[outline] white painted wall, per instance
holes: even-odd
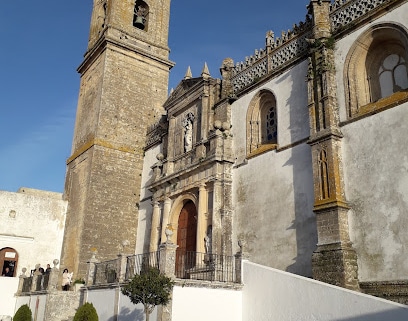
[[[408,152],[407,146],[408,123],[408,103],[401,105],[355,122],[343,127],[344,141],[343,153],[346,197],[351,207],[349,214],[350,237],[358,254],[359,277],[360,281],[380,281],[408,279],[408,236],[407,232],[408,226]]]
[[[60,257],[65,220],[67,202],[62,199],[62,194],[24,188],[22,188],[16,193],[0,191],[0,236],[0,249],[7,247],[15,248],[19,255],[19,259],[17,269],[17,276],[21,273],[21,269],[25,266],[29,272],[36,264],[40,264],[45,268],[47,264],[52,264],[53,259],[59,259]]]
[[[156,157],[161,151],[161,145],[156,145],[150,149],[145,152],[142,175],[141,186],[141,192],[138,215],[138,228],[135,252],[135,254],[139,254],[144,253],[149,251],[150,233],[151,227],[152,207],[152,203],[151,199],[152,193],[145,187],[150,184],[153,173],[151,167],[158,161]]]
[[[16,303],[16,297],[13,296],[17,292],[19,279],[18,277],[0,277],[0,303],[1,301],[0,308],[0,321],[2,315],[14,316],[14,311]]]
[[[206,321],[210,320],[215,321],[224,321],[228,320],[235,321],[241,321],[242,301],[242,292],[237,290],[207,288],[185,287],[175,286],[173,291],[172,321]]]
[[[310,279],[244,261],[243,266],[243,281],[245,285],[243,289],[243,314],[242,321],[269,321],[273,320],[286,321],[341,321],[383,321],[387,320],[398,321],[408,320],[408,307],[400,304],[330,285]]]
[[[246,117],[249,104],[256,93],[263,89],[267,89],[274,93],[277,103],[278,143],[280,148],[287,147],[309,137],[309,118],[307,102],[307,86],[305,79],[307,72],[307,62],[303,61],[292,68],[234,102],[231,108],[232,120],[233,146],[238,167],[233,170],[233,194],[234,214],[233,243],[236,247],[239,239],[244,245],[244,252],[253,261],[258,263],[307,276],[311,276],[311,257],[317,242],[315,218],[313,211],[313,182],[310,147],[305,143],[279,151],[273,150],[249,159],[246,164],[242,165],[246,155]]]
[[[87,291],[86,296],[87,294],[87,302],[92,303],[96,310],[100,321],[114,321],[113,317],[115,313],[115,298],[117,289],[106,289],[102,290]]]
[[[45,313],[47,297],[44,293],[44,295],[22,296],[17,297],[16,302],[15,308],[15,312],[13,312],[13,315],[22,305],[27,304],[29,307],[32,313],[32,319],[38,321],[43,321]]]
[[[241,166],[233,171],[234,234],[233,244],[237,244],[239,239],[244,244],[243,252],[254,262],[306,276],[311,276],[311,257],[317,242],[317,236],[315,218],[313,211],[313,181],[311,165],[311,154],[309,145],[304,144],[278,153],[274,151],[258,156],[249,160],[247,165]]]
[[[100,321],[116,321],[115,314],[118,318],[117,321],[144,321],[145,317],[142,304],[134,305],[129,298],[121,293],[119,288],[114,289],[105,289],[86,291],[85,293],[86,297],[86,301],[93,304],[97,312]],[[157,318],[157,307],[150,316],[150,320],[155,321]]]
[[[408,238],[405,232],[408,228],[408,197],[406,192],[408,188],[408,151],[406,147],[408,128],[407,104],[403,104],[342,127],[342,131],[344,135],[343,146],[344,174],[346,197],[352,209],[349,214],[350,237],[358,254],[359,277],[360,281],[383,281],[408,279],[408,250],[406,246]],[[351,34],[337,41],[335,53],[338,88],[337,89],[341,120],[347,120],[347,116],[344,80],[344,63],[351,47],[360,35],[372,26],[381,23],[388,22],[401,25],[408,29],[408,23],[406,18],[408,10],[408,3],[406,2],[378,19],[356,30]]]

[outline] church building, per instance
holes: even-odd
[[[279,35],[265,29],[265,46],[239,62],[225,57],[220,68],[220,75],[212,75],[205,64],[199,76],[193,76],[189,68],[175,89],[168,94],[168,76],[174,63],[169,60],[168,34],[170,14],[170,0],[94,0],[88,47],[78,71],[81,77],[76,121],[71,155],[68,160],[64,197],[67,204],[60,268],[69,268],[75,275],[91,279],[88,290],[97,285],[98,272],[88,274],[91,255],[98,260],[90,262],[95,265],[117,259],[118,252],[127,257],[126,274],[139,257],[151,259],[167,244],[173,244],[175,253],[171,263],[175,279],[240,283],[237,266],[242,258],[263,267],[286,272],[358,292],[408,304],[408,148],[408,0],[311,0],[305,12],[305,19]],[[205,279],[215,266],[222,266],[223,273],[215,279]],[[113,283],[126,280],[124,272],[115,271]],[[174,294],[173,320],[185,320],[175,318],[178,295]],[[227,264],[232,264],[233,274],[225,273]],[[206,283],[195,287],[212,287]]]

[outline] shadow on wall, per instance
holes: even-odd
[[[136,308],[132,310],[126,307],[122,307],[118,316],[113,316],[106,321],[118,321],[116,320],[123,321],[144,321],[145,317],[144,313],[142,309],[138,309]]]
[[[314,195],[312,159],[310,146],[306,144],[310,134],[309,127],[309,112],[307,102],[307,87],[304,80],[307,73],[307,67],[304,61],[298,66],[279,78],[279,83],[285,82],[292,82],[291,91],[287,100],[285,108],[289,108],[289,127],[284,129],[290,131],[290,140],[292,144],[300,144],[291,148],[291,156],[284,165],[292,167],[293,173],[293,188],[295,217],[291,225],[287,227],[288,230],[293,229],[296,231],[296,240],[297,256],[293,258],[294,262],[286,268],[286,271],[292,273],[308,277],[312,277],[312,269],[311,260],[313,252],[316,248],[317,240],[317,232],[316,219],[313,210]]]
[[[408,316],[408,307],[406,308],[400,307],[402,308],[396,308],[392,310],[388,311],[373,313],[360,316],[346,318],[338,319],[336,320],[340,321],[385,321],[389,320],[396,321],[400,321],[407,320]]]

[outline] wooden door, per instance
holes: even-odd
[[[185,277],[185,270],[192,268],[195,264],[196,241],[197,225],[197,211],[195,205],[192,201],[188,201],[184,206],[180,213],[178,222],[177,239],[177,244],[178,246],[176,258],[176,270],[178,271],[177,276],[181,278]]]

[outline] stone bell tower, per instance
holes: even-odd
[[[169,60],[168,36],[170,9],[170,0],[143,1],[139,0],[94,0],[88,47],[82,63],[78,69],[81,77],[75,128],[71,155],[67,161],[67,170],[65,186],[65,197],[69,200],[69,204],[61,260],[61,267],[73,271],[75,278],[86,275],[86,261],[91,257],[91,251],[97,251],[99,259],[113,259],[120,250],[121,245],[126,241],[128,253],[134,251],[136,239],[138,216],[138,207],[145,140],[147,127],[158,119],[162,113],[162,105],[167,98],[169,69],[174,65]]]

